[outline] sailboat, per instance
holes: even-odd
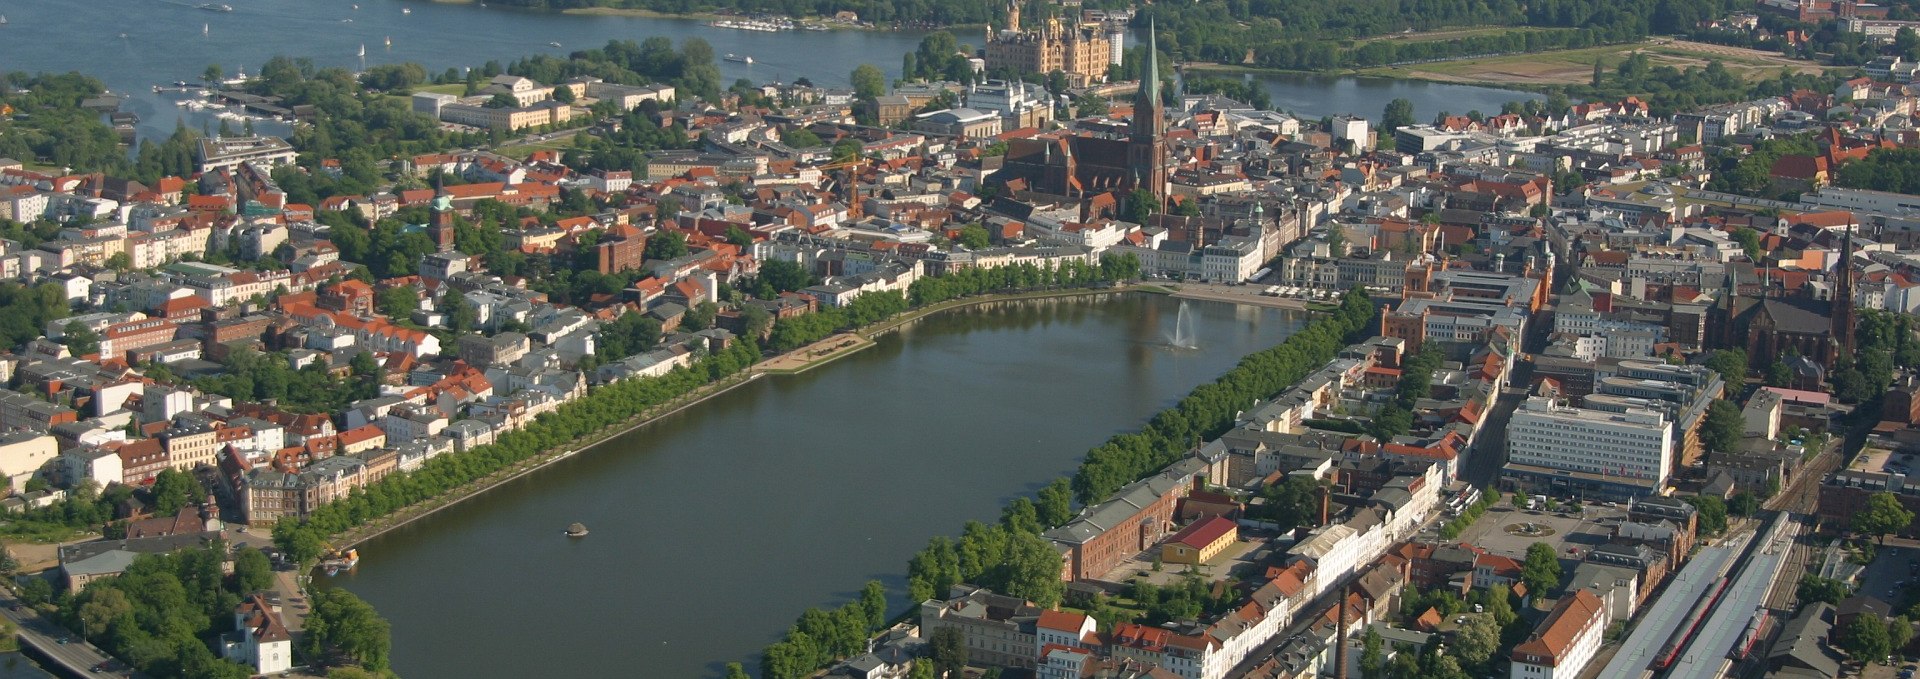
[[[9,22],[4,15],[0,15],[0,25],[5,25]]]
[[[390,36],[385,36],[385,47],[390,48],[392,43]]]
[[[364,59],[366,52],[364,45],[365,44],[361,44],[359,48],[358,57]]]
[[[203,23],[203,32],[202,30],[203,37],[208,35],[210,30],[210,25]]]

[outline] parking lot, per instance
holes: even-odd
[[[1920,585],[1920,548],[1890,544],[1876,548],[1875,558],[1859,579],[1857,593],[1878,598],[1893,606],[1895,614],[1903,613],[1903,604],[1910,605],[1914,602],[1904,591],[1911,586]]]

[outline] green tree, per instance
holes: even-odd
[[[405,320],[410,318],[413,312],[417,310],[419,303],[419,296],[411,287],[399,286],[386,289],[379,292],[376,297],[376,306],[379,313],[390,318]]]
[[[751,679],[750,675],[745,671],[741,663],[737,662],[731,662],[726,665],[725,672],[725,679]]]
[[[98,334],[79,321],[73,321],[66,324],[63,330],[62,342],[74,356],[83,356],[99,353],[100,345]]]
[[[1836,605],[1851,594],[1850,587],[1843,581],[1821,577],[1810,573],[1803,575],[1797,586],[1796,595],[1802,604],[1821,602]]]
[[[872,100],[886,93],[886,76],[879,68],[870,64],[859,64],[851,73],[850,80],[857,98],[865,100]]]
[[[575,102],[576,98],[572,88],[564,85],[560,86],[556,86],[552,91],[552,97],[556,102],[571,104]]]
[[[965,638],[957,628],[943,626],[934,632],[929,641],[931,648],[931,656],[937,673],[941,676],[958,676],[958,672],[966,666],[969,660],[969,652]]]
[[[744,251],[752,246],[753,238],[750,233],[738,226],[729,226],[725,232],[724,238],[727,242],[740,248]]]
[[[1748,517],[1753,515],[1758,509],[1760,504],[1758,498],[1750,491],[1741,491],[1733,496],[1728,503],[1728,511],[1737,516]]]
[[[868,629],[878,629],[886,625],[888,609],[884,586],[879,580],[869,580],[863,588],[859,603],[868,621]]]
[[[1413,104],[1410,100],[1403,98],[1396,98],[1389,102],[1384,108],[1381,126],[1381,135],[1385,137],[1390,135],[1400,127],[1413,125],[1415,121]]]
[[[306,622],[305,636],[306,652],[313,657],[323,656],[329,651],[334,651],[357,662],[366,669],[380,671],[387,670],[391,649],[391,626],[369,605],[348,590],[335,588],[310,592],[311,613]]]
[[[648,238],[644,255],[647,260],[669,260],[684,256],[688,253],[687,241],[685,234],[671,230],[659,232]]]
[[[1730,236],[1739,243],[1750,261],[1759,263],[1765,253],[1762,251],[1761,236],[1759,232],[1751,228],[1742,227],[1735,230]]]
[[[170,516],[194,502],[200,490],[199,485],[191,476],[174,468],[170,467],[161,471],[156,475],[151,489],[156,513],[163,516]]]
[[[703,301],[687,311],[683,319],[683,324],[690,330],[698,331],[711,327],[718,313],[718,306],[713,301]]]
[[[1786,388],[1793,384],[1793,372],[1788,366],[1779,360],[1775,360],[1768,365],[1765,376],[1765,384],[1769,386]]]
[[[464,296],[460,291],[449,286],[439,301],[438,310],[445,315],[445,325],[455,333],[464,333],[474,329],[478,320],[478,310]]]
[[[1146,224],[1152,215],[1160,212],[1161,208],[1157,198],[1149,189],[1137,189],[1128,194],[1124,207],[1123,218],[1127,221],[1139,224]]]
[[[1548,592],[1558,588],[1562,575],[1562,568],[1552,546],[1543,542],[1536,542],[1528,547],[1523,563],[1521,579],[1526,584],[1528,592],[1534,596],[1543,596]]]
[[[265,554],[254,548],[241,548],[236,550],[234,561],[234,581],[238,592],[247,593],[265,590],[272,586],[273,576],[272,564]]]
[[[203,84],[217,84],[224,80],[224,72],[222,67],[218,64],[209,64],[203,71],[202,75],[203,79]]]
[[[1885,620],[1869,615],[1861,615],[1855,617],[1845,628],[1839,646],[1844,651],[1855,661],[1865,665],[1884,661],[1892,649]]]
[[[991,244],[990,235],[984,227],[978,224],[967,224],[961,228],[958,239],[959,244],[973,250],[987,249]]]
[[[1072,502],[1072,489],[1069,481],[1064,478],[1056,478],[1038,492],[1036,506],[1038,517],[1042,524],[1050,528],[1066,524],[1073,519]]]
[[[1849,526],[1854,532],[1879,538],[1883,545],[1885,536],[1905,530],[1913,521],[1915,517],[1914,513],[1904,508],[1896,496],[1888,492],[1878,492],[1869,496],[1865,508],[1853,515]]]
[[[1737,386],[1744,378],[1748,370],[1748,357],[1744,349],[1735,348],[1714,351],[1705,362],[1705,366],[1718,373],[1727,384],[1729,390],[1737,390]]]
[[[273,530],[273,540],[275,545],[289,561],[298,564],[309,564],[319,557],[323,549],[324,540],[318,532],[310,527],[291,521],[282,521],[275,524]]]
[[[1708,534],[1719,534],[1725,531],[1727,526],[1727,509],[1725,503],[1721,498],[1710,495],[1688,497],[1686,501],[1698,510],[1698,526],[1701,531]]]
[[[1905,616],[1897,616],[1886,621],[1889,648],[1896,652],[1901,651],[1906,648],[1913,638],[1913,623]]]
[[[812,276],[800,263],[784,260],[770,259],[762,262],[756,278],[757,289],[754,294],[764,299],[772,299],[780,293],[802,289],[815,283]]]
[[[1450,650],[1457,655],[1463,665],[1475,668],[1484,668],[1491,659],[1500,646],[1500,629],[1490,615],[1481,614],[1470,614],[1456,632]]]
[[[502,92],[494,95],[483,104],[484,108],[501,109],[507,109],[518,108],[520,104],[517,98],[510,94]]]
[[[1007,571],[1005,592],[1010,595],[1030,600],[1044,608],[1051,608],[1061,601],[1064,591],[1060,575],[1062,568],[1060,555],[1045,538],[1029,534],[1018,534],[1013,537],[1003,568]]]
[[[1730,452],[1735,450],[1740,442],[1744,427],[1744,420],[1740,407],[1733,402],[1723,399],[1716,399],[1711,403],[1701,431],[1701,441],[1709,452]]]
[[[936,679],[935,666],[934,662],[928,659],[923,658],[914,660],[908,679]],[[907,56],[910,60],[913,54],[908,54]]]
[[[864,147],[860,141],[849,137],[835,143],[832,147],[832,154],[833,162],[840,163],[853,161],[861,157]]]
[[[129,255],[123,252],[113,254],[105,262],[106,266],[117,271],[124,272],[132,268],[132,261]]]
[[[1372,625],[1368,625],[1363,635],[1360,662],[1362,677],[1380,677],[1386,664],[1384,652],[1384,641],[1378,632]]]
[[[825,143],[818,135],[807,129],[797,127],[782,133],[782,142],[789,146],[803,149],[821,146]]]

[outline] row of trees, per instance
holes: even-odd
[[[222,574],[227,546],[217,544],[168,554],[139,556],[120,575],[94,580],[81,592],[63,594],[55,604],[54,619],[147,675],[242,679],[250,675],[245,666],[217,658],[205,641],[209,636],[232,629],[232,612],[244,596],[271,586],[272,566],[260,551],[244,547],[235,551],[233,574]]]
[[[393,473],[379,481],[353,490],[347,497],[322,506],[301,521],[283,520],[274,526],[274,541],[293,559],[304,562],[317,557],[326,538],[414,504],[440,495],[545,452],[569,444],[626,421],[636,414],[751,366],[759,358],[759,350],[749,338],[743,338],[727,349],[700,360],[690,368],[678,369],[660,377],[632,379],[600,387],[585,397],[563,405],[521,429],[501,435],[492,444],[434,458],[414,472]]]
[[[780,641],[771,645],[763,652],[762,675],[765,679],[799,679],[810,675],[816,667],[865,651],[868,636],[886,625],[888,613],[884,587],[879,581],[870,580],[865,585],[859,598],[831,611],[818,608],[810,608],[800,616]]]
[[[980,294],[1001,293],[1053,288],[1081,288],[1106,283],[1136,279],[1140,274],[1140,263],[1133,254],[1103,255],[1098,265],[1069,260],[1061,262],[1056,266],[1044,266],[1026,263],[994,267],[979,267],[964,269],[939,277],[922,277],[909,286],[908,295],[914,305],[922,306]]]
[[[1255,401],[1280,393],[1332,358],[1372,317],[1373,307],[1364,292],[1349,292],[1338,309],[1274,347],[1250,355],[1216,381],[1198,387],[1174,406],[1156,415],[1142,432],[1118,435],[1090,451],[1072,479],[1077,501],[1085,505],[1100,501],[1128,483],[1152,473],[1179,458],[1193,445],[1217,436],[1231,426],[1235,416]]]
[[[1501,494],[1490,486],[1483,489],[1480,499],[1464,508],[1459,516],[1444,523],[1439,533],[1440,537],[1445,540],[1452,540],[1458,537],[1465,529],[1471,525],[1500,499]]]

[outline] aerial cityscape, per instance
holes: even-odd
[[[23,1],[0,7],[0,536],[0,677],[701,677],[715,679],[1812,679],[1914,679],[1920,650],[1920,321],[1920,0],[1081,1],[253,0]]]

